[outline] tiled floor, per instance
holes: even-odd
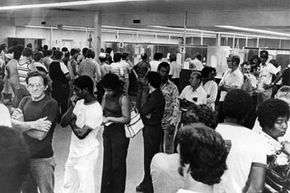
[[[131,139],[128,151],[127,162],[127,174],[126,189],[126,193],[135,193],[135,187],[139,184],[143,177],[143,139],[141,131],[135,138]],[[56,182],[55,187],[55,193],[61,193],[63,183],[64,171],[64,165],[68,155],[69,146],[70,140],[71,130],[68,126],[67,128],[62,128],[58,125],[55,131],[53,143],[54,147],[55,156],[57,164],[55,174],[55,178]],[[100,191],[101,161],[98,161],[98,168],[96,172],[97,182],[97,193]]]

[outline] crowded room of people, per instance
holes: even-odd
[[[290,193],[290,13],[290,0],[101,0],[1,0],[0,13],[0,193]]]

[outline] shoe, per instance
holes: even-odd
[[[146,190],[146,188],[144,184],[142,183],[141,183],[137,186],[136,187],[136,191],[139,192],[145,192]]]

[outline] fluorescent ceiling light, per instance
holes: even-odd
[[[258,33],[271,35],[282,36],[286,37],[290,37],[290,34],[277,32],[266,30],[255,29],[249,28],[239,27],[235,26],[221,25],[216,25],[215,27],[221,28],[234,30],[247,32]]]
[[[145,1],[143,0],[84,0],[80,1],[72,1],[55,3],[51,3],[35,4],[18,5],[4,6],[0,6],[0,11],[16,10],[23,9],[41,8],[45,8],[64,7],[80,6],[85,5],[100,4],[111,3],[126,2],[130,2]]]

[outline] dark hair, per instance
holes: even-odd
[[[208,66],[204,66],[204,67],[201,71],[202,78],[207,78],[209,74],[213,71],[216,72],[216,69],[212,67]]]
[[[44,53],[44,57],[51,56],[53,52],[51,51],[53,50],[48,50],[44,51],[43,55]]]
[[[144,61],[147,60],[147,54],[146,53],[142,53],[141,55],[141,59]]]
[[[32,49],[32,47],[33,47],[31,43],[29,43],[25,46],[28,48]]]
[[[28,57],[32,56],[32,50],[31,49],[27,47],[28,48],[24,48],[22,52],[22,55]]]
[[[102,63],[106,61],[107,60],[107,56],[105,57],[99,57],[100,62]]]
[[[95,57],[95,53],[92,49],[88,49],[87,54],[86,52],[86,57],[89,58],[90,58],[94,59]]]
[[[195,124],[187,125],[183,127],[178,131],[177,136],[177,144],[179,144],[180,163],[182,167],[186,164],[189,164],[189,169],[190,174],[194,180],[201,182],[205,184],[211,185],[221,182],[221,177],[227,168],[226,163],[227,154],[227,150],[225,142],[219,133],[201,123],[197,123]]]
[[[48,84],[48,79],[46,75],[38,71],[33,71],[29,73],[28,74],[26,78],[26,82],[28,85],[28,82],[29,78],[38,76],[41,77],[42,77],[44,85],[45,86],[49,85]]]
[[[73,85],[74,85],[81,89],[82,90],[86,88],[87,88],[90,93],[93,94],[94,90],[94,84],[92,80],[89,76],[83,75],[81,76],[80,76],[76,79],[74,80]]]
[[[122,59],[125,60],[129,55],[129,53],[128,52],[124,52],[122,55]]]
[[[62,58],[63,54],[61,51],[55,50],[53,53],[53,55],[54,59],[59,60]]]
[[[276,68],[280,66],[280,64],[276,59],[272,59],[268,62],[272,64],[276,67]]]
[[[157,89],[160,89],[161,81],[161,77],[159,73],[157,72],[152,72],[152,71],[147,74],[148,84],[149,82],[151,86]]]
[[[237,55],[233,55],[231,59],[233,64],[235,62],[238,67],[240,63],[240,57]]]
[[[107,54],[106,59],[106,61],[109,61],[110,65],[113,61],[111,56]]]
[[[217,115],[211,108],[204,104],[200,105],[192,105],[186,112],[182,114],[181,121],[182,124],[185,125],[200,122],[213,129],[215,129],[218,123],[217,116]]]
[[[47,51],[48,49],[48,45],[44,45],[43,48],[44,51]]]
[[[252,99],[250,95],[245,91],[240,89],[236,89],[227,93],[223,105],[223,109],[225,117],[228,117],[237,119],[238,121],[242,121],[245,119],[252,108]]]
[[[118,76],[117,75],[112,73],[109,73],[105,75],[102,80],[103,84],[103,87],[109,89],[111,89],[115,91],[119,91],[122,90],[122,83]]]
[[[161,68],[165,68],[170,70],[170,65],[166,62],[161,62],[158,66],[158,70],[157,68],[158,72]]]
[[[84,57],[88,57],[86,55],[89,48],[86,47],[82,49],[82,54]]]
[[[7,46],[5,45],[7,44],[1,44],[0,47],[0,52],[3,50],[5,50]]]
[[[20,132],[8,127],[4,126],[0,126],[0,184],[2,193],[16,193],[20,192],[20,189],[23,181],[28,173],[29,169],[29,154],[28,149]]]
[[[110,54],[112,52],[112,48],[108,47],[109,48],[106,48],[105,52],[106,50],[106,53]]]
[[[177,59],[175,54],[170,54],[169,59],[170,62],[176,61],[176,59]]]
[[[153,59],[158,61],[159,60],[163,58],[163,54],[158,52],[154,54]]]
[[[198,53],[195,57],[196,58],[201,61],[202,56],[201,58],[201,54]]]
[[[43,56],[42,52],[39,52],[35,53],[33,58],[36,62],[40,61],[43,57]]]
[[[66,47],[62,47],[61,51],[64,52],[68,52],[68,48]]]
[[[285,101],[278,99],[269,99],[262,103],[258,108],[257,112],[258,116],[258,120],[263,130],[264,130],[265,127],[271,128],[275,125],[274,124],[278,117],[282,117],[287,116],[285,117],[289,118],[289,106]]]
[[[15,60],[19,60],[22,54],[22,52],[21,51],[16,49],[13,53],[13,57]]]
[[[114,62],[120,62],[122,57],[122,53],[118,52],[114,54],[113,58]]]
[[[77,53],[79,53],[79,51],[77,49],[73,48],[72,48],[70,52],[70,55],[73,56]]]

